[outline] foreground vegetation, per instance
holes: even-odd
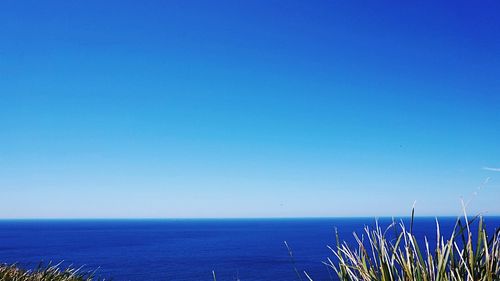
[[[439,224],[436,219],[437,239],[437,244],[431,247],[426,238],[424,245],[419,245],[413,231],[413,214],[409,230],[403,223],[394,223],[384,230],[378,225],[373,229],[365,228],[364,238],[355,234],[356,245],[350,245],[340,241],[337,233],[337,246],[331,249],[335,258],[324,263],[336,272],[340,280],[367,281],[394,281],[398,280],[433,281],[473,281],[489,281],[500,280],[500,234],[497,229],[489,238],[486,232],[482,217],[475,217],[469,220],[466,215],[462,218],[457,219],[454,229],[449,237],[445,237],[441,234]],[[392,232],[395,227],[397,231],[396,235],[389,237],[387,233]],[[472,226],[477,227],[477,232],[474,238]],[[307,279],[312,280],[306,272],[304,272]]]
[[[0,281],[95,281],[92,273],[84,273],[80,271],[80,269],[69,268],[62,270],[59,265],[49,265],[45,267],[39,266],[37,269],[28,271],[20,269],[14,265],[0,265]]]

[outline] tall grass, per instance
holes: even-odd
[[[358,281],[394,281],[398,280],[433,281],[446,281],[451,280],[462,281],[489,281],[500,280],[500,233],[497,229],[489,238],[486,231],[482,216],[477,216],[469,220],[466,214],[463,218],[458,218],[451,234],[447,237],[441,234],[439,223],[436,219],[437,238],[435,247],[430,247],[426,237],[423,245],[419,245],[413,231],[413,211],[409,230],[403,223],[393,223],[384,231],[378,224],[373,228],[365,227],[363,237],[354,234],[356,243],[349,245],[345,242],[341,242],[337,232],[337,246],[331,249],[336,260],[329,259],[325,264],[336,272],[339,279],[343,281],[349,280]],[[395,236],[388,236],[389,229],[397,231]],[[477,234],[473,235],[473,223],[477,223]],[[309,280],[313,280],[306,274]]]
[[[31,270],[24,270],[19,268],[14,265],[0,265],[0,281],[96,281],[99,280],[94,278],[94,274],[91,272],[82,272],[80,268],[71,268],[61,269],[60,264],[52,265],[50,264],[46,266],[39,265],[37,269]]]

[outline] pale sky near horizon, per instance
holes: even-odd
[[[408,215],[415,200],[417,215],[456,215],[461,211],[460,198],[473,199],[468,208],[470,213],[500,214],[500,1],[368,1],[94,1],[1,1],[0,7],[0,218],[269,217],[340,216],[389,216]]]

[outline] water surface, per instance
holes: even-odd
[[[87,269],[98,269],[98,274],[103,277],[111,277],[115,280],[141,281],[146,280],[212,280],[212,269],[216,272],[218,280],[297,280],[288,252],[283,242],[285,239],[292,248],[297,267],[301,271],[305,270],[316,280],[330,280],[329,272],[321,262],[332,256],[326,245],[335,245],[334,229],[338,228],[341,238],[353,243],[352,235],[354,231],[361,233],[365,225],[374,225],[374,218],[326,218],[322,219],[230,219],[208,220],[0,220],[0,261],[8,263],[17,262],[21,267],[32,268],[42,261],[64,261],[75,266],[85,265]],[[427,234],[432,245],[435,241],[436,229],[434,218],[417,218],[415,224],[415,233],[420,240]],[[500,226],[500,217],[487,217],[486,222],[489,230]],[[455,222],[455,218],[439,218],[442,229],[449,229]],[[388,225],[390,218],[379,219],[380,225]]]

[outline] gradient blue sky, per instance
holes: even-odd
[[[468,211],[500,214],[500,172],[482,167],[500,168],[500,2],[494,1],[150,1],[9,1],[0,2],[0,218],[52,217],[259,217],[407,215],[416,199],[418,215],[456,215],[460,210],[460,197],[473,200]],[[473,193],[490,176],[490,180],[475,197]]]

